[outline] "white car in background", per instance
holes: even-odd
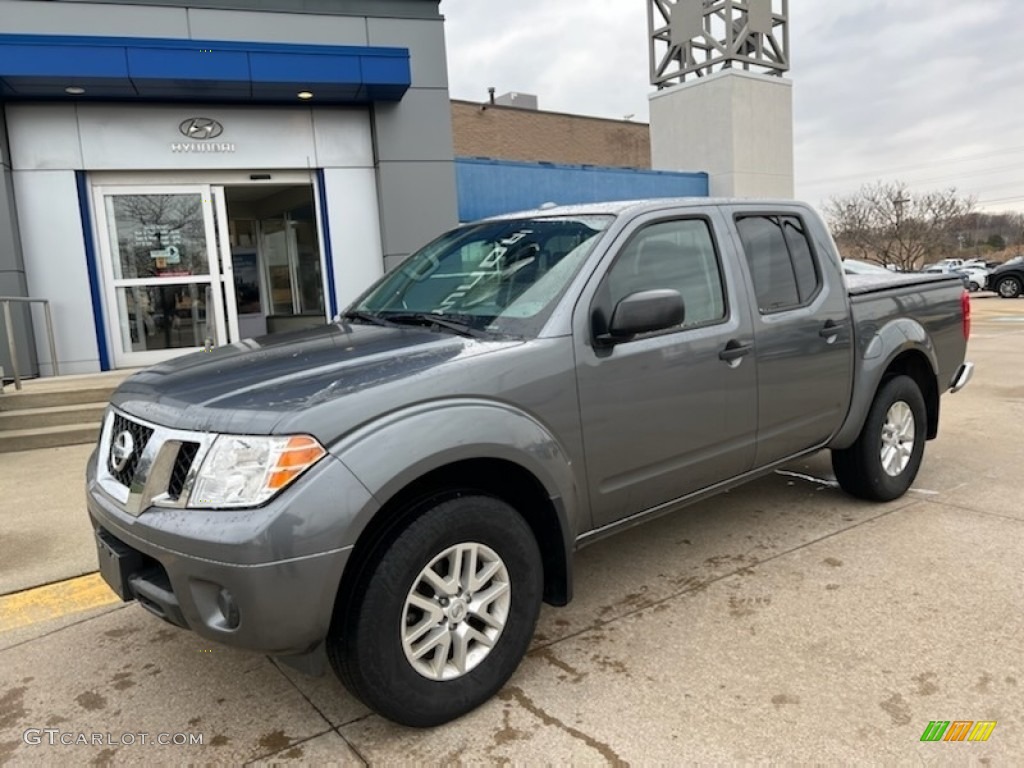
[[[988,270],[983,268],[967,264],[962,262],[958,265],[950,263],[961,260],[945,260],[934,264],[926,265],[920,270],[925,273],[942,274],[956,274],[963,279],[965,287],[972,292],[977,292],[985,287],[988,275]]]
[[[966,273],[969,278],[969,289],[973,292],[981,290],[985,288],[989,273],[988,269],[984,267],[969,265],[964,265],[958,270]]]

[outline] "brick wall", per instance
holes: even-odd
[[[586,164],[617,167],[651,168],[649,128],[647,124],[558,113],[528,110],[452,100],[452,113],[455,156],[460,157],[486,157],[505,160],[538,161],[572,164]]]

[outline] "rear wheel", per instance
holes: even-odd
[[[433,504],[378,551],[379,555],[368,567],[362,584],[357,585],[349,605],[340,608],[328,639],[328,655],[335,672],[350,691],[378,713],[396,722],[417,727],[439,725],[472,710],[495,694],[518,667],[532,637],[543,593],[543,568],[539,550],[530,527],[511,505],[491,497],[475,495],[454,498]]]
[[[1001,298],[1018,298],[1024,291],[1024,286],[1022,286],[1021,280],[1013,276],[1009,276],[1000,279],[996,285],[996,290]]]
[[[890,379],[879,389],[857,441],[848,449],[832,451],[832,465],[838,481],[843,490],[856,497],[879,501],[888,501],[902,496],[910,487],[918,472],[923,456],[927,428],[925,403],[919,387],[912,378],[900,375]]]
[[[975,281],[971,281],[968,285],[970,292],[978,292],[981,288],[980,284]]]

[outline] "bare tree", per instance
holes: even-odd
[[[955,189],[912,194],[904,181],[870,183],[850,196],[832,198],[827,201],[824,211],[840,248],[849,256],[904,270],[912,270],[958,248],[957,236],[965,219],[973,210],[975,202],[972,197],[961,197]]]

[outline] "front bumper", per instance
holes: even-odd
[[[149,507],[136,516],[127,512],[96,480],[96,453],[87,467],[87,507],[96,535],[102,575],[123,600],[137,599],[143,607],[163,619],[213,641],[279,656],[303,654],[313,649],[327,636],[338,587],[353,544],[346,540],[348,521],[373,500],[342,464],[329,455],[279,497],[257,509],[221,511]]]

